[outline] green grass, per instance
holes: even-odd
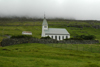
[[[98,53],[94,53],[88,52],[78,51],[68,50],[60,48],[55,48],[48,46],[44,44],[33,43],[30,43],[26,44],[21,44],[9,46],[4,47],[0,47],[0,67],[100,67],[100,54]]]
[[[33,43],[29,43],[27,44],[20,44],[11,46],[1,47],[0,48],[0,67],[100,67],[100,57],[99,50],[100,44],[89,44],[91,45],[85,44],[86,45],[82,44],[43,44]],[[95,35],[97,40],[99,40],[100,42],[100,29],[96,29],[91,26],[93,25],[100,25],[100,23],[95,23],[90,24],[86,22],[70,21],[48,21],[49,27],[50,28],[66,28],[72,37],[78,34],[79,35],[86,35],[90,34],[91,35]],[[1,42],[3,38],[7,38],[3,35],[7,34],[14,35],[21,35],[22,33],[22,31],[30,31],[34,34],[32,36],[37,38],[41,38],[41,34],[42,30],[42,21],[26,21],[20,22],[14,21],[16,22],[12,22],[0,23],[0,25],[32,25],[41,25],[41,26],[0,26],[0,40]],[[73,27],[66,27],[73,25],[79,25],[83,26],[83,28]],[[94,52],[99,52],[97,53],[92,53],[91,51],[91,47],[94,47],[92,48]],[[91,27],[84,27],[84,25],[90,26]],[[80,51],[77,51],[77,47],[78,45],[78,50]],[[59,48],[53,48],[55,47],[61,47]],[[52,24],[54,25],[49,25]],[[84,51],[83,49],[84,46]],[[67,49],[66,47],[67,45]]]
[[[86,22],[72,21],[48,21],[49,28],[66,28],[67,29],[71,36],[72,37],[78,35],[95,35],[96,36],[96,40],[97,38],[100,42],[100,29],[96,29],[91,26],[93,25],[100,25],[100,23],[93,22],[95,23],[91,24],[90,24]],[[32,36],[37,38],[41,38],[42,26],[42,22],[44,21],[32,21],[34,22],[30,21],[24,21],[26,22],[22,21],[24,22],[18,21],[20,22],[14,21],[16,22],[5,22],[5,24],[1,23],[0,24],[3,25],[1,24],[6,25],[41,25],[39,26],[0,26],[0,41],[4,38],[6,37],[2,36],[3,35],[7,34],[14,35],[21,35],[22,33],[22,31],[30,31],[34,34]],[[83,28],[73,27],[66,27],[68,26],[72,26],[70,25],[75,26],[73,25],[78,25],[83,26]],[[91,27],[84,27],[84,25],[90,26]],[[50,25],[51,24],[53,25]]]
[[[0,35],[0,41],[4,38],[6,37],[2,36],[2,34],[5,35],[5,34],[14,35],[22,35],[22,31],[31,31],[33,35],[32,36],[37,38],[41,38],[42,27],[40,26],[0,26],[0,33],[1,37]]]
[[[60,43],[56,44],[48,44],[48,46],[50,46],[58,48],[67,49],[71,50],[84,51],[96,53],[100,53],[100,44],[63,44]]]

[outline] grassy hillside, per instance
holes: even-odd
[[[1,47],[0,48],[0,67],[100,67],[100,56],[99,51],[100,45],[98,44],[87,45],[79,44],[75,45],[75,44],[70,45],[70,44],[42,44],[34,43],[30,43],[28,44],[20,44],[11,46]],[[99,22],[95,22],[79,21],[48,21],[49,27],[50,28],[66,28],[71,35],[71,37],[78,35],[95,35],[98,40],[100,41],[100,30],[99,26],[100,24]],[[4,21],[0,21],[0,41],[4,38],[6,38],[5,34],[14,35],[21,35],[22,33],[22,31],[30,31],[34,34],[32,36],[34,37],[41,38],[42,26],[42,21]],[[97,53],[91,53],[91,45],[92,47],[94,48],[92,48],[94,52],[99,52]],[[90,48],[89,50],[90,52],[84,52],[89,48]],[[56,46],[61,46],[61,48],[53,48],[54,47],[58,47]],[[79,49],[80,51],[77,52],[77,45]],[[65,48],[65,46],[69,46],[70,48]],[[72,50],[66,50],[71,48],[74,47],[73,48]],[[83,46],[85,48],[84,51],[82,51],[81,50],[83,50]],[[53,47],[51,46],[53,45]],[[63,48],[65,49],[62,49]]]
[[[100,22],[97,22],[93,21],[95,22],[91,22],[83,21],[85,22],[81,21],[48,21],[49,28],[66,28],[70,34],[71,36],[72,37],[78,35],[95,35],[96,36],[96,40],[97,38],[100,42],[100,29],[99,25],[100,27]],[[5,34],[16,35],[21,35],[22,33],[22,31],[30,31],[34,34],[32,36],[34,37],[41,38],[42,26],[42,22],[44,21],[10,21],[12,22],[8,21],[2,22],[0,20],[0,41],[4,38],[6,37],[4,36]],[[7,26],[4,26],[5,25]]]
[[[60,43],[56,44],[48,44],[46,45],[58,48],[66,49],[71,50],[84,51],[95,53],[100,53],[100,44],[63,44]]]
[[[100,67],[100,54],[98,53],[91,53],[87,52],[75,51],[69,50],[58,48],[53,48],[44,44],[30,43],[28,44],[22,44],[10,46],[4,47],[0,47],[0,67]]]

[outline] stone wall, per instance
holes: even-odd
[[[59,41],[51,39],[43,39],[29,38],[14,38],[8,39],[10,38],[6,39],[3,39],[1,43],[1,46],[6,46],[18,44],[27,43],[41,43],[45,44],[52,43],[59,43],[72,44],[92,44],[99,43],[99,41],[97,40],[73,40]]]

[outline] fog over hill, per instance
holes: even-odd
[[[100,0],[0,0],[0,17],[10,17],[8,16],[13,17],[13,16],[22,17],[26,17],[35,18],[33,17],[43,18],[45,12],[47,18],[62,18],[81,20],[100,20]]]

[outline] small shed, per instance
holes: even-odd
[[[32,32],[28,31],[23,31],[22,34],[25,35],[32,35]]]

